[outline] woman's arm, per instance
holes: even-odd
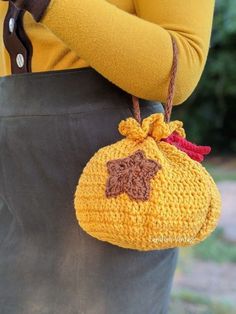
[[[179,50],[179,65],[177,74],[174,105],[180,104],[188,98],[195,88],[202,74],[208,54],[212,25],[215,0],[133,0],[138,16],[133,15],[120,9],[114,5],[103,0],[51,0],[45,11],[40,13],[40,22],[46,26],[72,50],[74,50],[77,54],[105,77],[124,90],[141,98],[166,102],[167,94],[173,55],[170,33],[175,37]],[[36,0],[42,2],[48,0]]]

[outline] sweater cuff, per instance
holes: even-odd
[[[15,0],[14,3],[19,9],[22,9],[27,11],[32,14],[32,15],[36,22],[40,22],[51,0]]]

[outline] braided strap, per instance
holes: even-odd
[[[176,42],[173,36],[171,35],[170,34],[171,37],[173,49],[173,60],[170,77],[170,82],[169,82],[167,99],[165,105],[165,111],[164,115],[166,124],[167,123],[169,123],[172,111],[173,105],[173,101],[175,89],[175,85],[176,77],[178,62],[178,47]],[[141,123],[141,117],[139,101],[138,97],[132,95],[132,101],[135,119],[140,123]]]

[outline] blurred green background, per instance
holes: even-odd
[[[214,178],[221,192],[223,204],[222,213],[219,224],[211,236],[201,243],[189,248],[183,248],[179,250],[178,266],[175,275],[170,306],[170,314],[236,314],[236,124],[234,120],[236,116],[236,0],[216,0],[210,48],[206,65],[200,81],[196,89],[189,99],[182,105],[174,107],[171,120],[178,119],[184,122],[187,138],[198,145],[209,145],[213,148],[211,154],[207,156],[203,164]]]
[[[201,143],[210,143],[213,147],[213,153],[236,153],[236,130],[234,118],[236,115],[236,0],[218,0],[216,3],[213,27],[208,58],[203,74],[197,87],[189,99],[182,105],[174,107],[173,114],[173,118],[177,118],[183,121],[189,138]]]

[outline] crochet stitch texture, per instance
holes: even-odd
[[[217,187],[211,176],[200,163],[190,158],[187,154],[176,147],[162,140],[174,132],[176,132],[185,138],[185,132],[181,121],[176,121],[165,123],[163,113],[156,113],[143,120],[141,126],[133,117],[122,120],[119,125],[119,131],[125,138],[113,144],[102,148],[95,153],[84,168],[75,191],[74,200],[74,206],[76,210],[76,216],[80,225],[87,233],[96,238],[124,248],[129,248],[143,251],[189,246],[196,244],[205,239],[215,228],[221,212],[221,198]],[[129,157],[139,150],[143,151],[147,159],[157,162],[161,167],[150,180],[150,194],[147,200],[131,199],[127,193],[121,193],[113,197],[106,197],[106,185],[109,175],[107,168],[108,161]]]

